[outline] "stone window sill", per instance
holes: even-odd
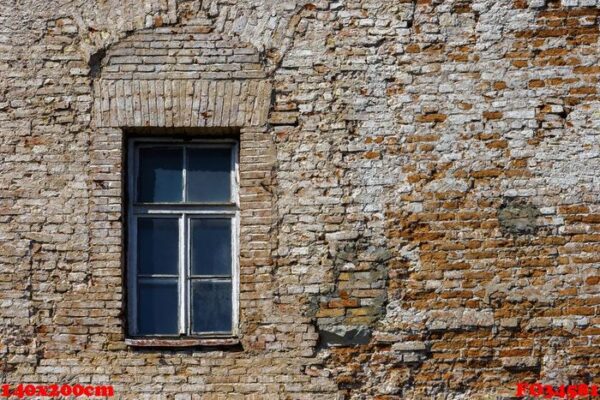
[[[225,337],[221,338],[196,338],[174,339],[150,338],[125,338],[125,344],[134,347],[184,347],[207,346],[231,346],[238,345],[240,342],[239,338],[235,337]]]

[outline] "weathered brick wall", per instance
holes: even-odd
[[[600,274],[598,270],[600,242],[599,45],[600,4],[596,0],[354,1],[165,0],[49,1],[0,2],[0,383],[112,383],[121,399],[330,399],[334,398],[427,399],[509,398],[523,379],[556,384],[593,382],[600,371]],[[239,128],[241,207],[240,345],[181,349],[136,348],[126,345],[122,199],[124,140],[129,132],[148,127],[205,134],[215,127]]]

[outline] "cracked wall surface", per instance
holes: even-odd
[[[0,382],[113,384],[120,399],[485,399],[514,397],[516,382],[528,380],[552,384],[591,383],[599,374],[600,193],[598,68],[600,3],[595,0],[348,0],[328,1],[200,0],[8,1],[0,2],[0,366]],[[123,276],[123,142],[128,129],[240,127],[241,222],[240,345],[181,349],[136,348],[125,345],[125,286]]]

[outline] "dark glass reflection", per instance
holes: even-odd
[[[232,298],[231,282],[200,281],[192,281],[192,328],[194,333],[211,332],[230,332],[232,325]]]
[[[138,242],[137,251],[138,270],[140,274],[155,274],[178,275],[178,219],[174,218],[139,218],[137,238]]]
[[[178,335],[178,291],[177,280],[171,279],[145,279],[140,281],[138,288],[138,330],[140,334],[151,334],[174,335]]]
[[[180,202],[182,199],[182,181],[183,159],[183,150],[171,148],[150,147],[148,148],[140,148],[139,153],[139,164],[138,201],[143,202]]]
[[[191,267],[192,275],[231,275],[231,219],[221,218],[207,218],[203,219],[191,219]]]
[[[227,148],[189,148],[187,155],[187,201],[194,202],[229,202],[231,196],[230,193],[231,153],[231,149]]]

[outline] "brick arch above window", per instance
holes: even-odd
[[[94,107],[94,118],[96,127],[231,127],[260,126],[266,123],[271,97],[272,86],[266,75],[259,52],[251,45],[219,34],[194,32],[193,27],[172,27],[152,29],[136,32],[113,46],[107,51],[100,74],[94,83],[95,102]]]

